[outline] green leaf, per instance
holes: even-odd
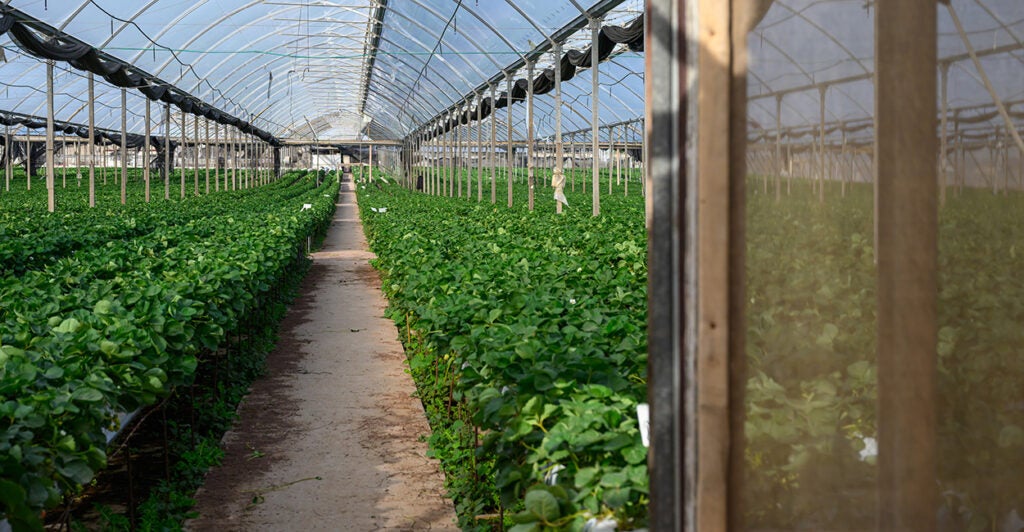
[[[105,354],[113,356],[117,351],[118,348],[117,345],[109,340],[100,340],[100,350]]]
[[[575,487],[581,489],[593,482],[600,470],[597,466],[592,467],[585,467],[578,470],[574,478],[574,483]]]
[[[625,506],[629,501],[632,491],[630,488],[614,488],[606,490],[603,495],[603,500],[610,508],[615,509]]]
[[[547,522],[551,522],[557,520],[560,515],[560,510],[558,502],[554,495],[543,489],[539,488],[534,488],[527,492],[524,502],[525,509],[536,516],[540,520]]]
[[[77,331],[81,324],[77,319],[73,318],[69,318],[62,321],[58,327],[54,328],[54,332],[68,334],[73,333]]]
[[[108,300],[99,300],[94,306],[93,312],[98,315],[108,315],[112,314],[113,303]]]
[[[621,487],[628,481],[627,473],[623,470],[618,470],[609,472],[603,475],[600,482],[600,486],[608,488]]]
[[[826,323],[822,332],[818,337],[816,341],[817,345],[824,347],[831,348],[836,337],[838,336],[839,330],[837,326],[831,323]]]
[[[65,464],[59,468],[60,473],[77,484],[86,484],[92,479],[94,472],[83,460],[74,460]]]
[[[95,402],[104,399],[102,394],[98,389],[87,387],[79,387],[72,392],[72,399],[74,400],[88,402]]]
[[[37,513],[29,508],[25,489],[10,480],[0,479],[0,504],[4,509],[5,516],[14,531],[43,531],[43,525]]]
[[[630,447],[623,448],[621,452],[623,456],[629,464],[639,464],[647,461],[647,448],[640,444],[629,446]]]

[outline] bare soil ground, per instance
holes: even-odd
[[[314,262],[299,295],[282,324],[279,344],[268,357],[267,375],[256,382],[239,409],[240,419],[224,439],[225,463],[211,471],[197,495],[199,517],[186,523],[186,529],[197,531],[418,530],[457,530],[452,502],[444,497],[443,476],[436,461],[425,457],[427,446],[420,438],[430,433],[420,401],[413,396],[414,384],[404,369],[405,356],[394,324],[383,316],[385,305],[377,272],[367,263],[373,256],[367,249],[350,181],[343,184],[338,210],[322,250],[313,254]]]

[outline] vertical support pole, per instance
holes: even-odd
[[[776,110],[775,117],[776,121],[775,142],[775,184],[775,202],[781,201],[781,175],[783,171],[783,162],[781,148],[781,115],[783,95],[776,95]]]
[[[221,155],[223,152],[220,142],[220,125],[218,122],[214,122],[213,126],[214,132],[214,148],[217,154],[217,158],[214,162],[214,188],[215,192],[219,192],[221,190],[220,185],[220,172],[219,174]],[[226,184],[224,189],[227,189]]]
[[[5,191],[10,191],[10,182],[12,178],[12,162],[11,151],[10,126],[5,124],[4,159],[5,157]]]
[[[851,172],[846,172],[842,166],[842,163],[846,161],[847,157],[847,133],[844,127],[842,133],[842,144],[840,154],[839,165],[836,165],[842,186],[841,189],[841,197],[846,197],[846,188],[848,177],[852,177]]]
[[[126,193],[127,171],[128,164],[127,159],[127,95],[127,89],[121,87],[121,144],[120,148],[121,166],[121,188],[120,192],[122,205],[126,205]]]
[[[452,184],[455,179],[455,151],[453,148],[452,138],[455,133],[455,127],[444,133],[445,158],[444,156],[444,174],[446,178],[444,181],[444,195],[452,197],[454,184]],[[451,127],[453,120],[452,115],[450,112],[445,123]]]
[[[165,117],[164,124],[165,128],[164,143],[164,199],[169,201],[170,195],[170,185],[172,161],[171,160],[171,145],[170,128],[171,114],[170,105],[168,102],[165,106]]]
[[[246,137],[247,141],[248,171],[247,173],[249,188],[252,188],[256,186],[257,159],[257,151],[256,147],[255,136],[251,134],[247,134]]]
[[[1008,142],[1000,142],[1000,147],[1002,162],[1002,166],[1003,186],[1002,190],[1004,196],[1008,195],[1009,187],[1009,179],[1011,171],[1009,165],[1009,149]]]
[[[571,190],[575,193],[575,180],[578,163],[578,149],[576,145],[576,133],[571,133],[570,138],[569,146],[572,165],[569,171],[569,175]]]
[[[613,132],[614,128],[608,128],[608,150],[609,156],[606,168],[608,169],[608,195],[612,195],[614,181],[613,168],[614,163],[613,158],[613,151],[614,143]]]
[[[482,123],[482,114],[483,92],[476,94],[477,108],[476,106],[477,114],[476,124],[477,130],[476,159],[477,173],[477,201],[482,203],[483,195],[482,189],[483,181],[483,147],[484,139]]]
[[[492,83],[489,87],[490,89],[491,110],[490,115],[490,145],[489,154],[490,166],[491,188],[491,203],[496,204],[496,105],[496,85]]]
[[[697,95],[688,93],[688,70],[696,58],[689,57],[686,17],[693,12],[695,2],[680,2],[676,0],[648,0],[645,4],[645,72],[664,74],[645,76],[645,135],[650,144],[650,162],[644,166],[651,191],[647,205],[648,253],[648,401],[650,405],[650,530],[698,530],[694,516],[696,468],[694,404],[691,391],[695,377],[691,354],[695,340],[691,334],[696,320],[692,301],[695,297],[686,286],[693,281],[693,240],[691,233],[695,221],[692,166],[688,166],[684,142],[687,133],[690,103]],[[582,146],[577,146],[575,132],[572,147],[574,154],[573,184],[577,157],[582,158]]]
[[[66,188],[67,164],[68,160],[67,151],[66,135],[62,134],[62,149],[61,153],[62,157],[62,188]]]
[[[506,153],[507,175],[507,208],[513,207],[513,143],[513,133],[512,96],[513,84],[511,72],[506,72],[507,94],[506,98],[507,122],[507,149]]]
[[[150,160],[151,124],[151,101],[147,96],[145,99],[145,119],[143,153],[143,175],[145,191],[145,202],[149,203],[151,199],[151,183]]]
[[[878,432],[879,530],[935,530],[938,495],[936,485],[937,263],[936,95],[937,45],[937,4],[931,0],[881,0],[875,3],[876,127],[876,181],[878,188],[877,294]]]
[[[54,85],[53,80],[54,60],[46,60],[46,67],[47,107],[46,130],[46,181],[48,200],[48,212],[55,212],[54,158]],[[31,152],[29,149],[28,155],[31,160]],[[31,174],[27,177],[31,181]]]
[[[205,192],[208,196],[210,192],[210,166],[211,162],[210,153],[211,149],[210,138],[210,123],[209,119],[204,119],[205,133],[205,142],[204,146],[205,154]]]
[[[460,160],[465,171],[466,181],[466,199],[470,200],[472,196],[472,181],[473,177],[472,172],[471,147],[472,139],[472,121],[471,104],[467,102],[465,110],[463,111],[466,121],[460,137],[461,141],[461,156]]]
[[[620,182],[617,178],[617,182],[622,184],[624,197],[628,196],[629,172],[629,143],[630,123],[621,124],[620,133],[616,136],[618,147],[616,157],[617,174],[623,176]]]
[[[369,177],[372,182],[373,179],[373,144],[369,144]]]
[[[248,159],[249,155],[248,150],[248,142],[247,135],[239,129],[236,131],[237,147],[241,154],[239,157],[239,189],[245,189],[249,188],[249,163]]]
[[[459,182],[458,165],[458,135],[459,127],[457,114],[453,111],[450,117],[453,125],[450,133],[449,140],[450,165],[449,172],[450,171],[448,197],[455,197],[457,187]]]
[[[248,179],[246,139],[245,135],[239,128],[234,132],[236,143],[236,153],[241,152],[237,157],[238,173],[238,189],[244,189],[248,188]]]
[[[610,147],[609,152],[614,154],[614,166],[616,177],[615,182],[616,186],[621,186],[622,182],[622,160],[621,153],[624,146],[617,143],[618,138],[615,134],[616,128],[613,126],[609,128],[609,139]],[[625,131],[625,124],[621,127],[623,134]],[[625,140],[625,136],[623,136],[623,140]]]
[[[75,156],[76,176],[78,189],[81,187],[82,173],[82,165],[81,161],[82,157],[82,139],[76,139],[75,146],[76,151]]]
[[[591,36],[591,55],[592,85],[591,104],[592,114],[591,118],[592,150],[592,214],[597,217],[600,213],[600,171],[598,154],[599,150],[599,69],[598,40],[601,23],[601,18],[591,18],[590,22]]]
[[[534,152],[534,71],[535,61],[528,58],[526,62],[527,70],[527,122],[526,126],[527,132],[527,172],[528,194],[528,210],[533,212],[534,206],[535,171]]]
[[[27,177],[26,182],[26,190],[31,190],[32,174],[28,169],[33,168],[31,164],[31,159],[30,157],[25,160],[29,163],[26,166],[26,173]],[[25,132],[26,146],[26,155],[30,155],[32,150],[31,149],[31,138],[30,133],[27,127],[23,128]]]
[[[463,143],[462,110],[460,105],[460,109],[456,114],[457,124],[455,129],[454,146],[455,160],[457,197],[462,198],[462,184],[463,174],[462,170],[463,164]]]
[[[819,87],[819,105],[820,109],[819,120],[819,138],[818,161],[818,195],[819,203],[824,203],[824,188],[826,168],[825,143],[826,97],[827,85],[823,85]]]
[[[449,157],[450,131],[444,131],[441,136],[441,183],[440,196],[448,196],[449,182]],[[444,119],[445,128],[450,124],[450,117],[447,113]]]
[[[193,159],[194,191],[194,196],[199,196],[199,120],[199,116],[195,115],[193,118]]]
[[[563,165],[564,164],[562,128],[562,70],[561,66],[562,54],[562,42],[554,44],[554,78],[555,135],[555,158],[553,169],[552,183],[555,189],[554,194],[557,214],[563,214],[563,204],[566,200],[564,194],[564,185],[565,181]]]
[[[180,188],[180,199],[185,199],[185,150],[187,146],[186,136],[187,116],[183,108],[180,114],[180,154],[181,168],[179,176]]]
[[[227,145],[230,159],[231,171],[231,177],[230,182],[232,191],[240,190],[238,172],[238,152],[237,139],[238,131],[233,127],[229,127],[227,130]]]
[[[222,148],[224,160],[224,191],[235,190],[234,184],[233,143],[232,131],[226,124],[223,131],[224,134],[222,144]]]

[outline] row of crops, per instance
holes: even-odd
[[[852,185],[843,198],[838,183],[828,184],[827,201],[819,203],[812,183],[795,179],[791,195],[760,194],[759,178],[747,203],[747,362],[744,505],[748,525],[762,529],[874,529],[877,512],[877,467],[876,276],[872,232],[872,190],[870,185]],[[1019,192],[995,195],[987,190],[967,189],[950,197],[939,213],[939,283],[937,480],[943,501],[935,501],[942,530],[1014,530],[1023,525],[1024,502],[1019,489],[1024,467],[1024,406],[1021,385],[1024,380],[1024,333],[1024,286],[1019,249],[1024,213]]]
[[[45,188],[36,184],[30,192],[22,179],[0,196],[0,450],[0,506],[14,529],[39,529],[40,512],[81,491],[107,463],[107,435],[118,428],[118,415],[141,409],[198,380],[204,366],[220,367],[254,331],[253,324],[281,301],[281,289],[303,274],[307,238],[327,230],[339,184],[297,171],[263,187],[145,204],[141,182],[131,177],[128,207],[119,205],[119,187],[98,187],[96,208],[88,209],[86,188],[73,186],[57,191],[63,207],[55,214],[45,212]]]
[[[645,525],[648,495],[647,453],[638,426],[636,406],[646,398],[646,247],[642,197],[619,194],[603,198],[604,215],[591,217],[587,192],[566,190],[570,206],[562,216],[556,215],[550,190],[538,187],[536,212],[525,209],[526,185],[515,184],[516,207],[509,209],[504,205],[506,183],[500,180],[497,206],[485,201],[440,197],[413,192],[394,185],[360,184],[358,194],[364,225],[390,304],[389,313],[401,330],[412,372],[432,425],[431,453],[441,460],[464,530],[493,529],[501,519],[518,531],[580,529],[591,519],[615,519],[624,531]]]
[[[568,194],[571,207],[558,217],[543,179],[539,182],[536,213],[525,211],[526,188],[516,181],[514,209],[504,208],[505,182],[499,179],[496,207],[489,204],[489,175],[484,176],[484,200],[434,197],[392,187],[359,189],[364,218],[392,306],[391,313],[407,344],[411,369],[434,426],[431,451],[443,461],[464,528],[488,528],[503,516],[520,530],[578,527],[590,516],[611,516],[625,529],[643,524],[647,485],[634,408],[645,396],[645,244],[641,200],[612,182],[614,194],[603,197],[604,215],[590,218],[588,186]],[[744,434],[743,515],[750,527],[767,529],[873,527],[877,513],[877,376],[875,358],[875,281],[871,186],[853,185],[842,195],[838,183],[820,204],[812,181],[796,180],[779,201],[752,182],[747,207],[747,355]],[[1017,486],[1024,467],[1024,411],[1021,400],[1024,294],[1018,247],[1024,214],[1018,194],[967,189],[950,199],[940,212],[938,379],[940,522],[952,529],[993,530],[1018,521],[1024,510]]]

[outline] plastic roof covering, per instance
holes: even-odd
[[[400,139],[510,64],[594,4],[596,0],[392,0],[385,5],[377,0],[148,0],[133,2],[113,0],[6,0],[5,4],[160,78],[279,137],[284,139],[347,138]],[[601,66],[601,123],[613,123],[643,116],[643,56],[623,50]],[[8,61],[0,66],[0,109],[41,116],[45,114],[45,63],[20,51],[7,36],[0,37]],[[84,74],[57,62],[55,81],[55,117],[61,121],[87,123],[87,82]],[[563,87],[565,131],[589,128],[590,75],[583,73]],[[96,126],[120,130],[120,90],[96,80]],[[537,137],[553,133],[553,95],[536,98]],[[128,90],[128,131],[142,133],[145,100],[137,91]],[[642,0],[626,0],[606,17],[606,23],[622,24],[642,13]],[[525,104],[511,110],[516,139],[525,138]],[[375,60],[369,61],[378,7],[384,12]],[[582,49],[589,43],[589,29],[584,28],[565,45]],[[154,132],[162,135],[162,105],[153,103]],[[505,139],[506,112],[497,115],[499,138]],[[177,137],[180,114],[172,109],[171,134]],[[550,53],[537,64],[537,72],[553,63]],[[190,116],[186,134],[193,135]]]
[[[748,131],[752,138],[775,139],[777,98],[781,97],[780,120],[784,137],[809,142],[819,134],[821,89],[825,91],[826,140],[839,140],[845,132],[847,139],[869,139],[873,137],[874,92],[872,78],[874,67],[874,11],[871,0],[775,0],[763,18],[749,36],[750,65],[748,77],[749,117]],[[1009,105],[1024,100],[1024,3],[1020,0],[951,0],[951,5],[997,94],[1012,111],[1024,111],[1024,105]],[[948,92],[949,119],[960,118],[965,128],[969,117],[980,117],[970,127],[992,130],[1003,125],[979,72],[967,54],[967,47],[946,5],[937,1],[939,28],[938,52],[940,61],[949,59]]]

